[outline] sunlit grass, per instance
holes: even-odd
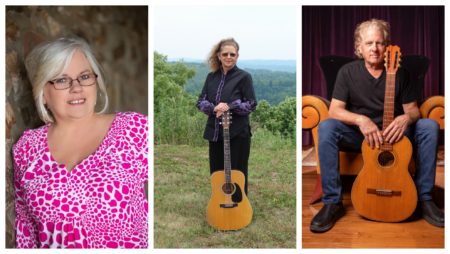
[[[155,145],[154,150],[154,248],[296,248],[296,157],[295,149],[283,149],[275,151],[271,149],[256,148],[252,147],[249,162],[249,193],[248,198],[253,210],[253,220],[246,228],[235,231],[219,231],[210,227],[206,220],[206,209],[212,194],[209,171],[208,147],[175,146],[169,145]]]

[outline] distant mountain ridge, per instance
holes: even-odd
[[[283,71],[274,71],[266,69],[261,69],[243,68],[241,64],[238,61],[238,66],[251,74],[255,93],[257,100],[264,100],[268,101],[270,105],[277,105],[288,97],[296,97],[296,74],[294,73]],[[199,95],[204,85],[206,77],[212,71],[205,64],[197,62],[183,62],[187,66],[196,68],[196,74],[192,79],[188,80],[184,88],[185,91],[194,95]],[[168,62],[173,64],[176,62]]]
[[[283,71],[292,73],[296,72],[296,60],[261,60],[255,59],[253,60],[238,60],[237,65],[240,68],[263,69],[274,71]],[[185,62],[202,63],[206,60],[202,59],[183,58],[168,58],[169,62],[175,61],[179,61],[181,59]]]

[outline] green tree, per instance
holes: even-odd
[[[265,128],[274,134],[293,139],[295,143],[296,131],[296,97],[287,97],[277,106],[272,106],[265,100],[260,100],[256,109],[251,116],[252,125],[258,128]]]
[[[189,97],[187,93],[185,93],[183,88],[189,79],[192,79],[196,74],[196,69],[187,67],[182,60],[174,64],[167,63],[167,57],[155,51],[154,54],[154,103],[156,110],[161,103],[161,100],[164,100],[185,97]]]
[[[197,110],[196,105],[196,98],[192,95],[184,91],[183,87],[189,79],[195,76],[196,72],[195,68],[189,68],[181,61],[174,64],[167,63],[167,57],[155,51],[154,54],[154,142],[157,144],[179,144],[204,145],[204,141],[201,134],[204,127],[204,114]]]
[[[279,131],[283,134],[289,135],[291,137],[295,139],[296,133],[296,98],[294,97],[286,97],[285,101],[281,102],[277,108],[277,114],[276,114],[278,119],[281,124]]]

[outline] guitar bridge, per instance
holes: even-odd
[[[388,197],[397,196],[401,196],[401,191],[385,190],[375,189],[371,188],[367,188],[367,193],[370,194],[376,194],[378,196],[384,196]]]
[[[230,204],[220,204],[220,207],[223,208],[233,208],[238,206],[238,204],[237,203],[234,203]]]

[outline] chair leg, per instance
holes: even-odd
[[[316,186],[311,199],[309,204],[311,205],[312,204],[320,198],[323,193],[321,182],[321,175],[319,174],[317,179]]]

